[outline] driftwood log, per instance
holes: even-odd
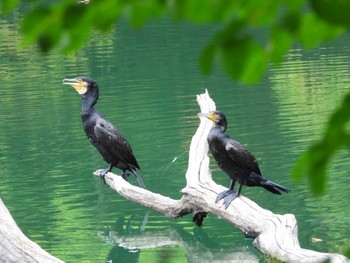
[[[287,262],[323,262],[327,260],[334,262],[350,262],[346,257],[338,254],[322,253],[301,248],[298,239],[298,229],[295,216],[291,214],[281,215],[274,214],[270,211],[262,208],[252,201],[242,196],[234,200],[226,210],[222,203],[216,204],[214,200],[219,192],[223,191],[225,187],[218,185],[212,180],[209,166],[208,147],[206,138],[213,124],[210,120],[201,119],[200,125],[192,139],[190,148],[188,169],[186,175],[187,185],[182,191],[183,196],[179,201],[132,185],[113,173],[107,173],[106,182],[123,197],[129,200],[156,210],[168,217],[175,218],[194,213],[194,219],[199,225],[207,213],[211,213],[221,217],[232,224],[248,237],[254,239],[253,243],[255,247],[267,256]],[[50,255],[37,244],[27,238],[19,228],[0,198],[0,262],[32,262],[61,263],[64,262]],[[202,112],[207,112],[215,109],[215,105],[207,92],[196,97]],[[99,176],[99,170],[94,173]]]
[[[23,233],[19,228],[8,210],[0,198],[0,262],[15,263],[26,263],[30,262],[37,263],[62,263],[64,262],[54,257],[44,250],[37,244],[32,241],[27,237]]]
[[[242,195],[234,200],[226,210],[221,202],[216,205],[215,200],[218,193],[224,191],[225,187],[216,184],[212,179],[209,164],[207,137],[210,130],[213,126],[213,123],[205,118],[201,118],[199,127],[192,139],[189,152],[189,157],[188,168],[186,174],[186,187],[181,191],[183,195],[179,201],[132,185],[127,182],[120,177],[110,172],[106,176],[106,183],[123,197],[131,201],[150,208],[163,214],[168,217],[173,218],[181,217],[187,214],[194,213],[194,221],[200,224],[207,213],[215,214],[232,224],[246,235],[254,240],[253,245],[266,256],[287,262],[323,262],[327,260],[331,262],[350,262],[347,258],[340,254],[324,253],[314,251],[301,248],[298,239],[298,228],[296,219],[293,214],[278,215],[257,205],[257,204]],[[215,110],[215,104],[207,92],[197,96],[197,101],[202,112],[207,112],[211,110]],[[93,174],[99,175],[99,170]]]

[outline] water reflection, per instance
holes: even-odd
[[[292,50],[286,62],[280,67],[273,70],[274,74],[270,75],[271,86],[276,100],[278,121],[284,141],[295,146],[288,149],[291,155],[296,156],[314,141],[322,136],[320,132],[324,127],[330,113],[342,99],[342,95],[346,93],[350,82],[348,57],[350,48],[339,43],[338,47],[321,48],[316,52],[306,52],[300,49]],[[343,162],[349,157],[342,154],[335,157],[329,170],[328,192],[323,196],[319,198],[310,196],[308,186],[303,184],[298,185],[298,189],[301,199],[296,201],[310,214],[299,214],[300,239],[302,246],[317,250],[332,251],[340,253],[349,241],[349,225],[344,219],[350,215],[344,208],[344,200],[348,194],[344,186],[349,182],[347,172],[348,162]],[[315,243],[311,242],[314,237],[321,238],[323,242]],[[339,234],[342,238],[338,239]]]
[[[117,220],[115,224],[99,234],[103,238],[104,242],[114,244],[107,256],[107,262],[137,262],[141,261],[148,262],[226,262],[259,262],[258,257],[250,250],[246,247],[240,246],[232,248],[221,242],[219,237],[210,238],[204,229],[195,227],[191,231],[185,230],[178,226],[176,226],[144,232],[144,218],[140,226],[133,229],[133,221],[137,221],[133,215],[128,219],[122,217]]]
[[[199,74],[197,61],[199,52],[214,28],[181,24],[175,26],[169,21],[151,22],[143,29],[136,31],[121,23],[108,34],[94,33],[87,47],[75,54],[65,55],[55,52],[45,55],[39,54],[34,46],[18,50],[13,43],[20,40],[16,24],[22,16],[18,11],[13,18],[0,17],[0,53],[2,59],[0,65],[1,92],[0,131],[0,195],[24,233],[51,253],[67,262],[104,262],[109,259],[132,261],[149,262],[164,256],[176,262],[218,260],[243,256],[254,261],[263,259],[252,246],[252,241],[244,239],[243,235],[221,219],[209,214],[201,229],[195,229],[190,216],[174,220],[152,212],[142,234],[137,228],[148,210],[121,198],[91,173],[97,169],[106,167],[104,161],[87,140],[82,128],[80,114],[81,101],[73,89],[60,85],[64,77],[86,75],[96,79],[100,87],[100,97],[96,108],[122,131],[130,143],[141,167],[141,174],[148,189],[176,199],[181,197],[180,191],[185,185],[189,143],[198,125],[196,95],[208,88],[219,109],[226,113],[229,123],[228,134],[247,146],[257,158],[264,176],[292,189],[289,195],[273,196],[262,189],[245,187],[242,194],[276,213],[294,213],[298,219],[300,240],[304,247],[333,252],[341,252],[349,241],[349,210],[345,209],[349,195],[347,191],[349,164],[346,153],[337,156],[330,168],[329,193],[321,198],[311,197],[306,182],[294,183],[290,177],[290,171],[297,156],[313,141],[319,137],[327,116],[348,89],[349,83],[348,38],[310,53],[296,47],[287,57],[280,67],[272,67],[263,82],[256,87],[246,88],[231,82],[219,71],[206,78]],[[119,247],[122,242],[135,242],[147,238],[150,243],[158,236],[162,236],[170,242],[166,247],[147,248],[140,245],[136,252],[129,246]],[[228,186],[228,178],[212,163],[214,181]],[[116,245],[104,242],[96,233],[105,230],[114,236]],[[310,238],[315,236],[325,241],[312,244]],[[129,220],[132,227],[130,233],[125,226]]]

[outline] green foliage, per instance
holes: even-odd
[[[278,26],[276,27],[271,29],[270,40],[269,46],[267,47],[271,50],[270,51],[269,50],[271,62],[272,61],[276,63],[280,62],[289,49],[289,48],[293,41],[293,38],[290,32],[281,28]]]
[[[350,6],[350,1],[344,0],[311,0],[310,2],[313,9],[317,15],[326,21],[336,25],[342,25],[348,27],[350,26],[350,21],[349,19],[347,10],[349,10]]]
[[[203,73],[208,74],[211,72],[215,55],[218,55],[222,63],[222,65],[228,75],[244,83],[250,83],[248,84],[256,83],[261,77],[266,70],[267,62],[267,56],[263,47],[251,36],[250,36],[243,31],[243,24],[239,22],[234,22],[229,24],[213,38],[212,42],[205,48],[200,57],[200,62]],[[232,32],[236,32],[236,34],[232,34]]]
[[[83,4],[75,0],[53,1],[42,1],[38,0],[26,15],[22,24],[23,42],[28,45],[35,43],[45,52],[57,47],[67,52],[74,52],[84,45],[88,40],[93,29],[108,31],[119,19],[124,18],[135,27],[143,26],[148,20],[164,16],[171,18],[175,21],[188,21],[196,23],[217,25],[217,30],[203,50],[199,58],[200,68],[204,74],[210,74],[215,66],[217,61],[231,78],[246,84],[257,83],[262,77],[268,66],[268,62],[280,63],[294,42],[300,42],[305,48],[313,48],[325,41],[329,41],[345,33],[350,26],[348,11],[350,7],[350,2],[345,0],[239,0],[235,1],[227,0],[179,0],[175,1],[153,0],[93,0],[88,4]],[[308,177],[314,192],[321,193],[325,189],[327,164],[333,155],[341,148],[345,146],[350,147],[349,134],[345,127],[348,122],[350,104],[348,96],[341,107],[332,115],[324,137],[320,142],[314,144],[307,153],[299,159],[294,170],[294,178]],[[2,0],[0,4],[0,10],[3,15],[12,10],[19,4],[19,0]]]
[[[212,71],[215,59],[219,59],[223,68],[229,76],[246,84],[257,83],[262,77],[270,60],[277,63],[281,61],[294,40],[298,40],[307,47],[313,47],[326,40],[332,39],[343,32],[343,27],[330,24],[326,21],[327,17],[324,10],[328,6],[328,1],[312,2],[312,7],[318,12],[302,12],[306,1],[302,0],[289,1],[281,0],[257,1],[243,1],[183,0],[176,1],[142,0],[118,0],[92,0],[88,5],[69,0],[48,5],[39,1],[36,7],[26,15],[22,27],[25,44],[31,44],[36,42],[43,51],[48,51],[55,47],[70,52],[74,52],[87,42],[93,28],[106,31],[112,27],[121,17],[125,17],[131,24],[138,27],[143,25],[150,19],[166,15],[172,17],[176,21],[186,20],[197,23],[214,23],[219,25],[219,29],[203,52],[200,58],[200,66],[204,74],[208,74]],[[6,0],[3,5],[5,10],[9,10],[16,4],[16,0]],[[339,26],[346,20],[336,21]],[[340,6],[342,1],[338,0]]]
[[[112,28],[118,19],[124,18],[135,27],[143,26],[148,20],[164,16],[170,17],[175,21],[187,21],[204,24],[214,24],[218,27],[217,31],[203,49],[199,59],[200,67],[204,74],[210,74],[217,60],[222,67],[231,78],[246,84],[257,83],[262,77],[268,66],[268,62],[280,63],[293,43],[298,42],[307,48],[313,48],[325,41],[329,41],[345,33],[350,28],[350,21],[347,14],[350,9],[350,1],[346,0],[192,0],[177,0],[173,1],[159,0],[93,0],[88,4],[83,4],[76,0],[50,1],[43,1],[37,0],[29,4],[33,5],[24,17],[21,28],[24,44],[29,45],[35,43],[45,52],[58,48],[66,52],[74,52],[83,46],[89,39],[92,30],[97,29],[105,32]],[[336,111],[332,114],[322,139],[311,146],[309,150],[298,159],[293,171],[294,178],[308,177],[313,193],[320,194],[324,192],[327,180],[326,171],[331,158],[341,149],[350,149],[350,133],[349,129],[350,115],[350,92]],[[20,0],[0,0],[0,15],[6,15],[20,4]],[[350,258],[350,249],[345,254]]]
[[[344,255],[348,258],[350,258],[350,247],[345,251]]]
[[[350,93],[345,98],[342,104],[332,115],[327,126],[325,133],[322,139],[316,143],[304,154],[300,157],[295,166],[293,173],[295,178],[298,179],[303,176],[308,177],[312,189],[315,194],[320,194],[324,192],[325,188],[327,166],[330,160],[338,150],[350,146],[350,131],[347,129],[350,122]]]
[[[300,23],[299,34],[300,41],[306,48],[313,48],[325,41],[330,40],[343,33],[343,28],[332,25],[321,19],[317,15],[313,13],[307,13],[302,16]]]
[[[0,14],[4,14],[12,10],[18,5],[19,1],[20,0],[1,0],[0,3]]]
[[[224,68],[228,74],[234,78],[239,80],[244,83],[256,83],[261,77],[266,70],[267,60],[263,47],[262,47],[250,37],[245,37],[238,39],[231,39],[224,42],[220,49],[221,53],[221,58]]]

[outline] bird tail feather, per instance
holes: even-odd
[[[287,193],[291,191],[291,190],[285,187],[271,181],[267,180],[261,183],[262,187],[263,187],[267,190],[275,194],[281,195],[281,191],[285,192]]]
[[[135,176],[138,183],[140,187],[146,189],[145,185],[140,175],[137,171],[136,169],[132,169],[132,171]]]

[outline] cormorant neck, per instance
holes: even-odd
[[[224,133],[225,132],[227,128],[227,124],[225,122],[224,124],[216,125],[217,128]]]
[[[223,132],[225,132],[227,128],[227,121],[225,117],[223,117],[223,119],[222,117],[218,123],[216,123],[216,126]]]
[[[88,93],[89,94],[84,94],[80,97],[82,97],[82,104],[81,113],[82,115],[88,113],[92,111],[94,106],[96,103],[98,98],[98,94],[94,94]]]

